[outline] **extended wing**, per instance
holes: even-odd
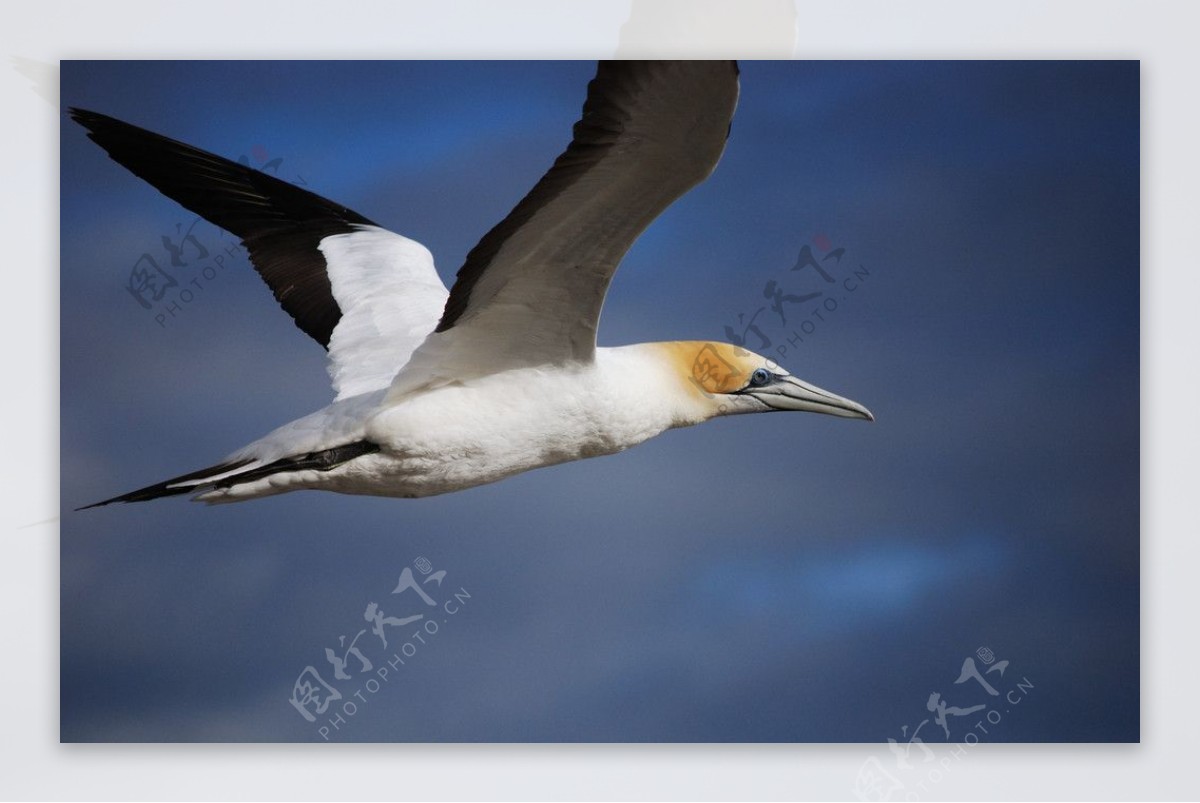
[[[738,95],[737,68],[735,62],[618,62],[601,62],[570,144],[526,197],[477,244],[458,273],[440,323],[393,385],[393,393],[434,378],[440,373],[457,375],[487,373],[528,365],[592,360],[603,299],[617,266],[637,237],[663,210],[713,171],[724,149]]]
[[[381,228],[354,211],[260,171],[95,112],[71,108],[71,116],[88,130],[88,135],[116,161],[178,203],[243,240],[255,268],[297,326],[329,351],[329,370],[338,399],[385,387],[439,320],[447,295],[428,251],[418,243]]]

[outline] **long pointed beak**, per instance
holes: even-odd
[[[854,401],[844,398],[790,376],[779,376],[774,382],[759,388],[745,391],[775,410],[804,411],[874,421],[874,416],[866,407]]]

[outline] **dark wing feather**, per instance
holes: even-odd
[[[295,320],[297,326],[326,348],[342,313],[333,295],[324,259],[316,245],[327,236],[355,231],[357,225],[375,225],[354,211],[260,171],[98,113],[72,108],[69,114],[88,130],[88,136],[124,167],[188,209],[243,240],[253,264],[285,311]]]

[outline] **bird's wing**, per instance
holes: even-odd
[[[428,250],[418,243],[381,228],[354,211],[260,171],[98,113],[71,108],[71,116],[88,130],[88,135],[116,161],[178,203],[243,240],[255,268],[297,326],[329,351],[329,370],[338,399],[385,387],[439,320],[447,295]]]
[[[571,143],[526,197],[477,244],[458,273],[440,322],[393,385],[393,393],[442,373],[488,373],[526,365],[592,360],[597,324],[607,287],[621,259],[641,232],[670,204],[713,172],[724,148],[739,93],[736,62],[617,62],[602,62],[592,82]]]

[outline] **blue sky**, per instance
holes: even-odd
[[[623,454],[533,472],[490,486],[421,501],[303,493],[213,509],[178,499],[76,512],[72,508],[213,463],[247,441],[330,400],[323,351],[294,327],[229,239],[202,222],[183,266],[172,268],[161,238],[176,240],[195,218],[111,161],[64,115],[62,133],[62,495],[61,716],[64,741],[310,740],[372,673],[337,684],[344,698],[310,724],[287,701],[306,665],[334,680],[323,650],[363,630],[368,602],[398,616],[412,600],[389,594],[418,556],[447,572],[437,602],[466,587],[471,596],[420,649],[330,735],[338,741],[883,741],[931,716],[924,703],[933,691],[954,705],[995,704],[975,683],[955,684],[965,658],[988,646],[1008,669],[987,675],[1004,692],[1026,677],[1035,689],[988,734],[991,741],[1126,741],[1138,739],[1138,428],[1139,78],[1137,62],[746,62],[731,140],[716,173],[657,220],[629,254],[610,291],[599,336],[603,345],[662,339],[720,339],[764,307],[754,322],[790,372],[871,407],[874,425],[819,416],[743,416],[670,433]],[[448,284],[470,247],[528,191],[568,141],[593,63],[63,62],[62,103],[97,110],[256,166],[278,159],[277,172],[429,246]],[[124,286],[144,253],[180,283],[145,310]],[[819,255],[845,248],[828,286],[811,270],[789,271],[805,244]],[[794,294],[822,291],[818,299],[771,310],[767,282]],[[377,671],[391,654],[370,631],[357,642]],[[952,742],[975,720],[951,719]],[[920,733],[934,743],[942,733],[931,720]]]

